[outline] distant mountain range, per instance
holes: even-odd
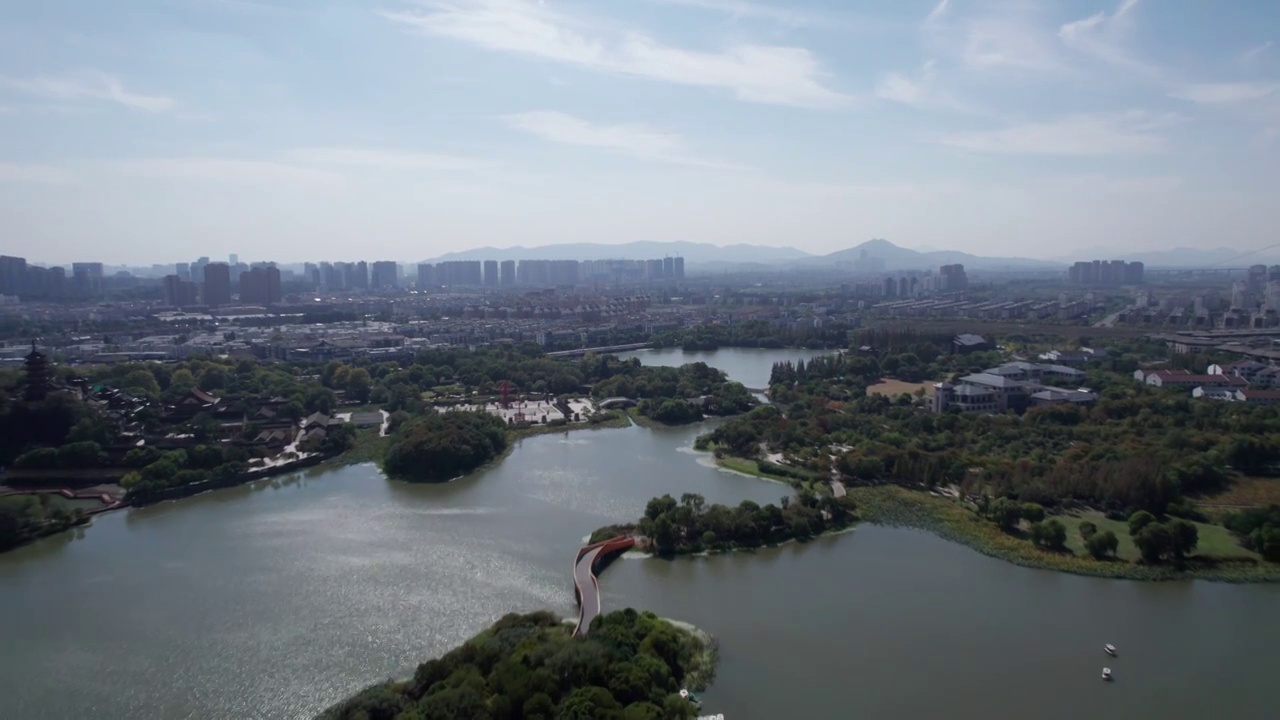
[[[1017,257],[982,256],[958,251],[938,250],[921,251],[902,247],[884,239],[872,239],[849,248],[822,255],[814,255],[795,248],[744,244],[720,246],[707,243],[642,241],[620,244],[573,243],[537,247],[481,248],[449,253],[428,261],[534,259],[561,260],[651,259],[672,256],[684,257],[687,266],[704,271],[761,271],[779,267],[822,267],[855,270],[864,256],[884,261],[883,271],[935,269],[946,264],[962,264],[969,270],[1063,270],[1073,262],[1097,259],[1140,261],[1151,267],[1206,267],[1227,263],[1238,268],[1250,264],[1280,262],[1280,256],[1273,251],[1248,255],[1229,248],[1204,249],[1186,248],[1141,252],[1126,252],[1104,247],[1094,247],[1052,260]]]
[[[975,269],[1059,269],[1063,263],[1025,258],[984,257],[956,251],[938,251],[922,252],[900,247],[884,239],[873,239],[848,249],[824,255],[814,255],[794,248],[744,244],[718,246],[707,243],[642,241],[615,245],[583,243],[530,247],[517,246],[508,248],[487,247],[450,253],[434,258],[430,262],[461,260],[513,260],[536,259],[559,260],[649,259],[670,256],[684,256],[687,265],[726,270],[749,266],[758,270],[771,266],[852,265],[861,259],[864,251],[868,257],[883,259],[885,271],[934,268],[940,265],[959,263]]]
[[[739,262],[775,264],[811,258],[809,254],[794,248],[739,244],[719,247],[708,243],[639,241],[615,245],[588,243],[561,244],[536,247],[517,246],[506,248],[485,247],[471,250],[448,253],[429,261],[434,262],[458,260],[516,260],[535,259],[558,260],[596,260],[619,259],[643,260],[674,256],[684,257],[687,264],[701,264],[725,261],[727,257]]]
[[[963,264],[967,270],[1000,270],[1058,269],[1064,266],[1061,262],[1018,257],[985,257],[957,251],[934,251],[922,252],[901,247],[883,239],[873,239],[848,249],[834,252],[813,260],[829,263],[854,265],[859,262],[865,253],[867,257],[883,260],[885,271],[937,268],[942,265]]]

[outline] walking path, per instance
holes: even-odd
[[[586,546],[579,550],[573,569],[573,580],[579,608],[579,617],[573,633],[574,638],[585,636],[593,619],[602,613],[602,609],[597,574],[603,570],[603,565],[618,554],[635,546],[635,538],[630,536],[619,536]]]

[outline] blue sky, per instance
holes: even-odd
[[[0,6],[0,251],[40,261],[169,262],[236,252],[245,259],[420,259],[467,247],[665,240],[787,245],[827,253],[878,236],[906,246],[1059,259],[1105,247],[1121,251],[1185,246],[1255,248],[1276,241],[1280,207],[1280,4],[1262,0],[1214,3],[1191,0],[1022,1],[642,0],[44,0]]]

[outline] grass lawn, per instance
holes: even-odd
[[[1226,491],[1197,499],[1197,503],[1209,508],[1216,506],[1238,507],[1247,506],[1264,506],[1272,504],[1280,504],[1280,478],[1271,478],[1248,476],[1237,479]]]
[[[1076,555],[1087,555],[1083,540],[1079,534],[1078,527],[1081,522],[1087,520],[1093,522],[1098,528],[1099,533],[1110,529],[1116,535],[1119,542],[1117,553],[1119,558],[1131,562],[1137,562],[1141,556],[1129,534],[1127,522],[1107,519],[1102,513],[1090,511],[1076,515],[1058,516],[1068,530],[1067,546]],[[1199,540],[1195,554],[1205,556],[1226,559],[1260,559],[1259,555],[1240,546],[1232,533],[1222,526],[1196,522]]]
[[[928,382],[913,383],[895,379],[885,379],[867,388],[867,394],[878,394],[892,398],[896,398],[905,393],[913,395],[920,389],[924,389],[928,395],[934,383]]]

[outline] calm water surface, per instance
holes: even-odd
[[[549,608],[572,615],[571,562],[582,537],[600,524],[635,519],[653,494],[695,491],[716,502],[776,501],[784,487],[717,471],[689,447],[703,427],[672,430],[627,429],[574,432],[525,440],[503,463],[449,486],[410,486],[385,480],[372,465],[318,471],[98,518],[90,528],[0,555],[0,718],[305,718],[368,682],[409,673],[421,661],[446,650],[507,612]],[[719,679],[706,696],[706,708],[730,718],[996,718],[1025,713],[1048,718],[1264,718],[1280,706],[1280,684],[1274,683],[1274,648],[1280,647],[1280,587],[1199,583],[1143,584],[1089,579],[1016,568],[920,532],[863,526],[851,534],[759,552],[669,561],[627,558],[611,565],[602,582],[606,607],[636,606],[695,623],[718,636],[723,653]],[[1118,681],[1107,686],[1097,678],[1103,664],[1112,665]],[[1122,657],[1108,660],[1100,650],[1105,641],[1119,645]]]
[[[678,348],[664,348],[622,353],[617,353],[620,358],[638,357],[644,365],[679,367],[684,364],[702,361],[724,370],[730,378],[752,388],[767,388],[772,366],[775,362],[805,360],[818,356],[832,354],[830,350],[726,348],[714,351],[684,351]]]

